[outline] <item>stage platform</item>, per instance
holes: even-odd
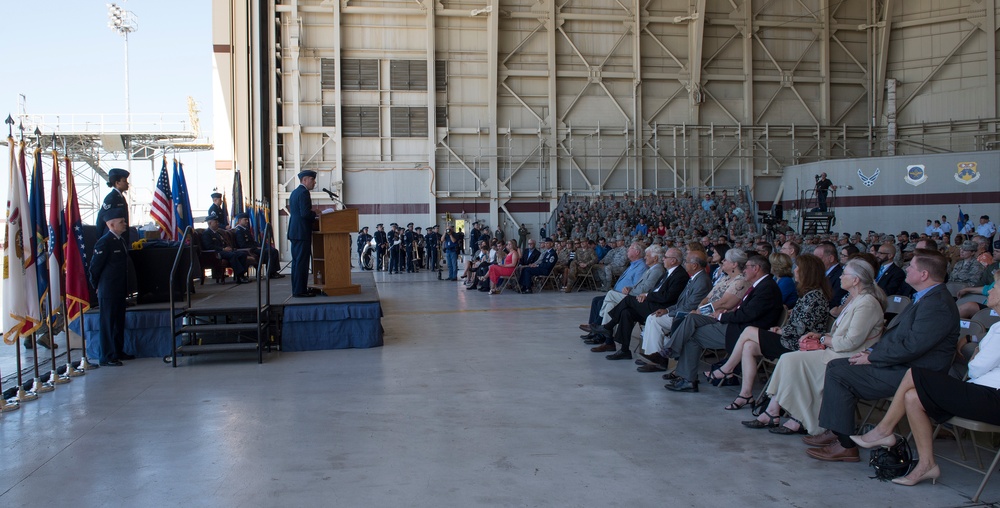
[[[270,332],[273,336],[272,346],[280,346],[282,351],[303,351],[333,349],[378,347],[383,345],[382,309],[373,274],[369,272],[352,272],[352,282],[361,286],[361,293],[341,296],[320,296],[309,298],[292,298],[290,276],[270,281],[272,310]],[[172,353],[169,304],[165,302],[131,306],[126,311],[125,352],[138,357],[164,357]],[[191,308],[201,314],[233,317],[252,314],[257,306],[257,281],[246,284],[234,284],[230,278],[227,284],[216,284],[210,280],[203,285],[195,285],[195,292],[191,298]],[[88,358],[100,359],[99,332],[99,311],[91,310],[84,317],[87,342]],[[177,327],[182,323],[178,317]]]

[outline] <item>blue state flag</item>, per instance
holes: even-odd
[[[36,275],[39,303],[44,302],[49,288],[49,273],[47,269],[48,229],[46,218],[41,152],[40,148],[36,148],[34,152],[34,166],[32,172],[29,198],[30,218],[32,227],[31,232],[31,241],[32,257],[37,268]]]
[[[175,238],[180,239],[187,227],[193,226],[193,221],[188,193],[182,165],[179,161],[174,160],[173,167],[172,198],[174,210],[175,232]]]

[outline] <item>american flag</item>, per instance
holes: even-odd
[[[168,178],[166,157],[164,157],[159,178],[156,187],[150,211],[153,220],[157,225],[161,232],[161,238],[168,240],[174,239],[174,229],[172,195]]]

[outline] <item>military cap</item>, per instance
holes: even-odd
[[[308,170],[303,170],[299,172],[297,176],[300,180],[306,177],[311,177],[315,178],[317,176],[317,172],[313,170],[310,170],[306,169]]]
[[[114,219],[125,219],[127,215],[127,211],[125,207],[116,207],[108,209],[104,214],[104,217],[106,222],[110,221]]]
[[[218,192],[214,192],[211,194],[211,198],[215,199],[216,198],[221,198],[222,196],[222,194]]]
[[[974,252],[978,250],[978,245],[976,242],[972,241],[966,241],[962,244],[961,249],[965,251],[970,251]]]
[[[240,220],[245,218],[249,219],[249,214],[245,212],[243,212],[236,214],[233,219]]]
[[[113,186],[113,183],[121,179],[128,178],[130,173],[127,170],[119,168],[113,168],[108,171],[108,179],[107,184],[109,187]]]

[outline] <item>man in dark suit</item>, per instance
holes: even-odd
[[[389,247],[389,273],[394,274],[399,273],[400,267],[401,253],[402,233],[397,223],[390,223],[390,230],[387,234],[387,236]]]
[[[832,290],[832,296],[830,300],[830,308],[841,306],[842,299],[848,293],[840,286],[840,278],[843,273],[843,266],[838,261],[839,258],[837,246],[831,242],[825,241],[820,244],[814,251],[815,255],[822,260],[826,271],[827,278]]]
[[[273,247],[269,247],[268,252],[263,253],[259,242],[254,239],[250,232],[249,225],[249,216],[246,212],[235,215],[236,226],[232,230],[234,235],[237,248],[247,250],[259,259],[263,256],[263,260],[268,264],[268,278],[273,279],[284,278],[282,274],[278,273],[280,269],[280,262],[278,250]]]
[[[546,250],[544,254],[540,256],[537,262],[531,265],[522,268],[519,280],[519,292],[525,294],[532,292],[532,278],[535,276],[548,275],[559,258],[554,248],[554,241],[547,237],[542,239],[543,246]]]
[[[712,287],[711,278],[706,269],[708,262],[707,256],[704,252],[693,250],[688,252],[683,265],[690,278],[684,290],[674,305],[654,312],[647,317],[643,331],[643,357],[652,363],[641,366],[637,369],[641,372],[654,372],[666,370],[669,359],[660,352],[665,335],[670,333],[675,318],[678,312],[688,313],[696,309],[698,305],[710,291]]]
[[[731,311],[715,313],[709,316],[694,313],[688,314],[671,336],[671,345],[667,355],[679,359],[675,373],[679,376],[666,386],[668,390],[682,392],[698,392],[697,368],[702,353],[705,348],[732,350],[742,330],[748,326],[766,329],[776,325],[783,309],[781,291],[771,275],[769,261],[759,254],[749,258],[745,265],[744,276],[751,286],[738,306]]]
[[[540,257],[542,252],[535,248],[535,241],[531,239],[527,239],[527,246],[522,251],[520,261],[520,265],[533,265]]]
[[[431,270],[439,270],[439,245],[441,236],[437,231],[438,225],[428,226],[425,238],[425,242],[424,247],[426,251],[426,257],[425,259],[426,265]]]
[[[126,307],[128,264],[129,260],[126,242],[127,224],[125,220],[127,213],[124,207],[114,207],[104,211],[106,233],[95,243],[93,256],[90,261],[90,283],[97,288],[100,313],[99,341],[101,350],[100,366],[122,366],[121,360],[135,358],[124,353],[124,335]]]
[[[850,437],[855,431],[855,412],[858,399],[876,400],[893,395],[908,369],[914,367],[945,373],[951,366],[960,330],[958,309],[944,282],[947,271],[948,260],[938,251],[918,249],[906,270],[906,283],[916,290],[913,303],[891,321],[880,340],[872,347],[851,357],[832,360],[827,366],[819,423],[827,431],[820,435],[804,438],[805,443],[815,446],[806,453],[817,460],[855,462],[859,461],[859,452]]]
[[[214,214],[218,219],[220,228],[225,229],[229,229],[230,225],[226,211],[222,208],[222,194],[218,192],[213,192],[211,196],[213,204],[209,207],[207,215],[210,216]]]
[[[97,238],[102,238],[108,230],[106,223],[111,216],[109,211],[120,209],[124,211],[125,231],[124,238],[127,246],[129,242],[128,230],[129,226],[129,219],[128,206],[122,194],[129,189],[128,177],[130,173],[124,169],[118,168],[112,168],[108,173],[108,179],[107,184],[112,190],[107,194],[101,208],[98,212],[96,223],[97,231]],[[116,212],[114,216],[121,215]]]
[[[214,251],[218,257],[227,261],[233,270],[234,276],[234,281],[238,284],[249,282],[247,277],[248,255],[247,251],[238,251],[229,246],[223,238],[218,217],[211,213],[206,220],[209,226],[201,235],[201,249],[207,251]],[[219,282],[224,279],[224,273],[221,278],[216,281]]]
[[[876,253],[876,257],[880,263],[880,267],[876,277],[877,284],[888,296],[895,295],[901,295],[908,296],[912,293],[912,289],[906,284],[905,280],[906,276],[905,272],[894,263],[896,249],[892,243],[887,242],[880,245]]]
[[[680,266],[683,260],[679,248],[669,248],[663,256],[664,275],[651,292],[635,295],[629,294],[609,312],[610,322],[597,327],[591,326],[592,333],[608,336],[614,330],[614,340],[621,344],[621,349],[605,357],[610,360],[631,359],[630,339],[635,324],[644,322],[647,316],[659,309],[668,307],[675,304],[689,281],[690,277]],[[606,343],[591,349],[592,352],[614,351],[615,345]]]
[[[312,208],[310,192],[316,185],[316,171],[310,170],[303,170],[298,173],[300,184],[290,195],[288,208],[289,214],[287,237],[291,245],[292,262],[291,267],[292,297],[311,297],[317,295],[318,291],[310,291],[308,284],[309,260],[310,261],[313,224],[316,218],[316,214]]]

